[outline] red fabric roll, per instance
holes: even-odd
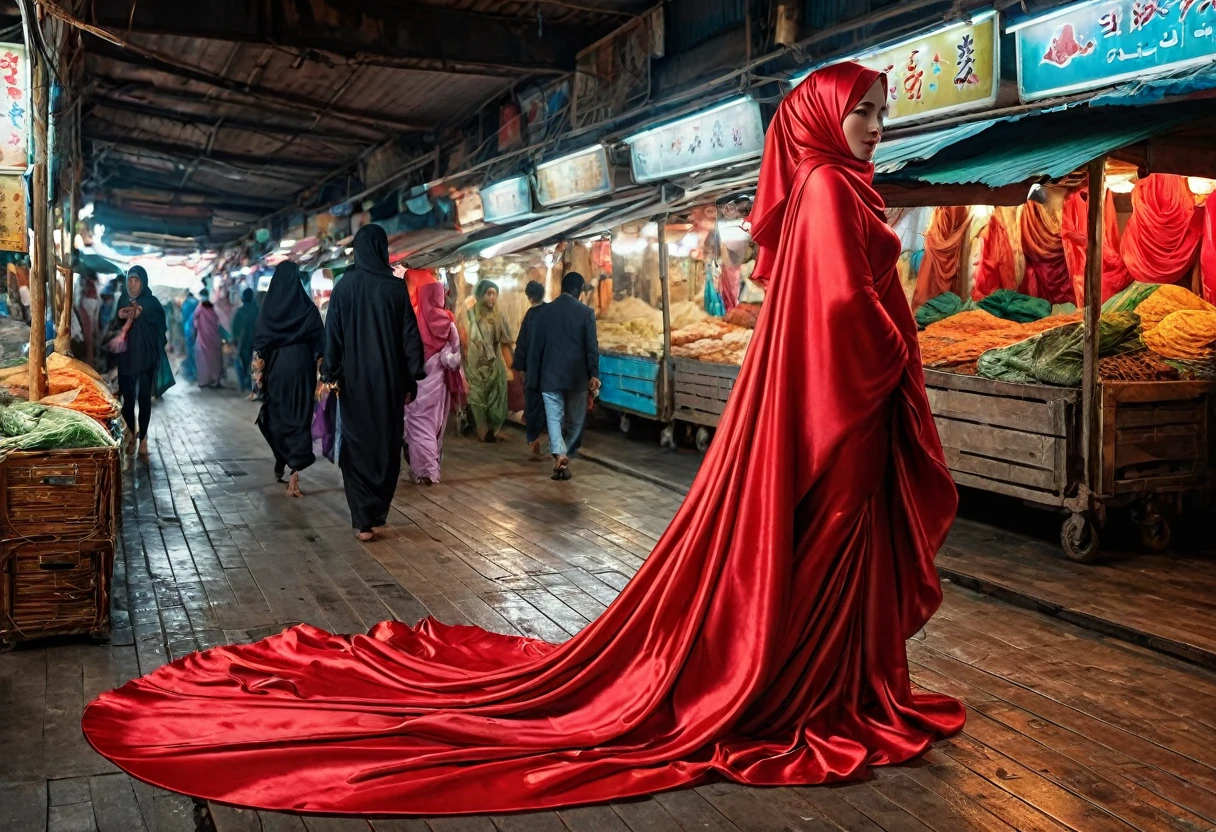
[[[1202,230],[1202,215],[1196,212],[1195,200],[1184,177],[1170,174],[1153,174],[1138,181],[1132,193],[1133,210],[1122,239],[1121,250],[1124,262],[1135,281],[1156,283],[1177,283],[1189,277],[1197,256]]]
[[[935,208],[924,238],[924,251],[915,286],[913,298],[913,308],[919,308],[928,300],[944,293],[956,290],[961,269],[961,253],[970,228],[970,212],[967,206],[947,206]]]
[[[1209,196],[1208,204],[1199,209],[1204,213],[1200,260],[1203,298],[1210,303],[1216,304],[1216,211]]]
[[[1076,297],[1065,256],[1061,230],[1061,216],[1046,206],[1029,200],[1023,207],[1019,224],[1026,265],[1026,276],[1021,290],[1023,294],[1044,299],[1053,304],[1076,303]]]
[[[949,697],[911,691],[905,643],[935,612],[942,595],[933,559],[953,520],[957,498],[927,402],[915,324],[894,270],[900,247],[869,187],[872,168],[851,163],[839,121],[880,76],[855,64],[840,64],[815,73],[780,104],[764,157],[758,197],[772,223],[755,228],[770,284],[760,320],[714,442],[680,511],[634,578],[602,615],[562,645],[424,620],[415,628],[390,620],[365,635],[337,636],[303,624],[252,645],[229,645],[189,655],[96,700],[84,711],[83,730],[95,748],[139,779],[186,794],[265,809],[340,814],[439,814],[519,811],[631,797],[720,777],[755,785],[813,784],[863,776],[868,767],[906,761],[964,725],[963,706]],[[802,160],[774,174],[775,161]],[[824,148],[813,154],[806,131]]]
[[[1017,290],[1017,285],[1015,256],[1002,214],[998,211],[993,213],[981,236],[982,244],[981,260],[976,270],[972,295],[973,300],[981,300],[999,289]]]
[[[1085,274],[1088,239],[1088,188],[1079,188],[1066,198],[1063,209],[1061,230],[1065,254],[1078,308],[1084,303]],[[1132,278],[1122,260],[1117,214],[1112,191],[1107,191],[1103,215],[1104,227],[1102,250],[1103,262],[1102,285],[1102,301],[1104,302],[1130,284]]]

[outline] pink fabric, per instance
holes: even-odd
[[[223,374],[222,347],[219,318],[213,307],[200,303],[194,314],[194,325],[196,336],[194,351],[197,383],[200,387],[216,386],[220,383]]]
[[[459,337],[454,323],[449,323],[448,336],[443,348],[429,357],[425,363],[426,377],[419,382],[416,399],[405,407],[405,441],[407,445],[410,469],[415,478],[425,478],[437,484],[440,480],[442,440],[450,407],[451,394],[445,381],[445,374],[460,367],[461,357]]]

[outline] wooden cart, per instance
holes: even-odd
[[[708,447],[711,436],[710,430],[717,427],[740,370],[738,366],[713,363],[683,358],[673,358],[670,363],[673,382],[674,400],[673,419],[696,426],[695,441],[697,449],[704,452]]]
[[[0,465],[0,650],[11,648],[17,641],[54,635],[86,634],[98,640],[108,638],[110,623],[110,591],[119,518],[121,479],[118,448],[21,452],[10,454]]]
[[[1216,466],[1209,424],[1216,392],[1215,383],[1190,381],[1106,382],[1098,385],[1096,401],[1100,455],[1092,477],[1087,471],[1082,415],[1082,389],[1028,384],[1014,384],[926,369],[925,373],[930,403],[946,453],[947,463],[957,483],[1068,511],[1061,535],[1064,551],[1074,560],[1091,561],[1098,556],[1098,533],[1109,505],[1134,504],[1144,544],[1155,550],[1165,549],[1171,536],[1168,512],[1185,495],[1209,496]]]
[[[664,389],[662,365],[660,359],[605,352],[600,354],[599,366],[601,386],[598,402],[620,413],[622,430],[628,431],[630,427],[630,416],[639,416],[664,423],[670,419],[667,397],[662,394]]]

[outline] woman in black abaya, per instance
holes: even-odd
[[[148,457],[147,435],[157,378],[157,371],[164,356],[167,336],[167,319],[162,305],[148,288],[147,270],[140,266],[133,266],[128,273],[125,287],[117,306],[117,316],[113,327],[120,328],[130,322],[126,343],[126,350],[112,355],[117,365],[123,417],[129,431],[133,431],[138,439],[138,452],[141,457]],[[138,423],[135,417],[138,402]]]
[[[364,542],[373,538],[373,529],[385,525],[400,473],[403,447],[404,407],[417,393],[417,381],[425,377],[423,346],[405,281],[395,275],[388,261],[388,243],[385,229],[373,224],[360,228],[353,241],[354,267],[346,272],[333,289],[326,319],[326,349],[322,374],[325,381],[338,386],[339,430],[338,459],[353,525]]]
[[[287,489],[288,496],[303,497],[298,484],[298,475],[315,461],[311,433],[317,377],[317,362],[324,352],[325,332],[319,312],[302,287],[298,265],[286,260],[276,268],[266,297],[260,308],[255,326],[253,348],[263,361],[262,387],[264,396],[257,423],[274,454],[276,478],[281,482],[287,469],[291,471]]]

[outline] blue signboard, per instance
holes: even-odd
[[[1089,0],[1007,28],[1016,36],[1019,93],[1024,102],[1107,86],[1130,80],[1160,75],[1216,60],[1216,0]]]
[[[520,176],[498,182],[481,189],[480,193],[483,205],[484,219],[486,223],[499,224],[531,215],[532,210],[531,189],[528,176]]]

